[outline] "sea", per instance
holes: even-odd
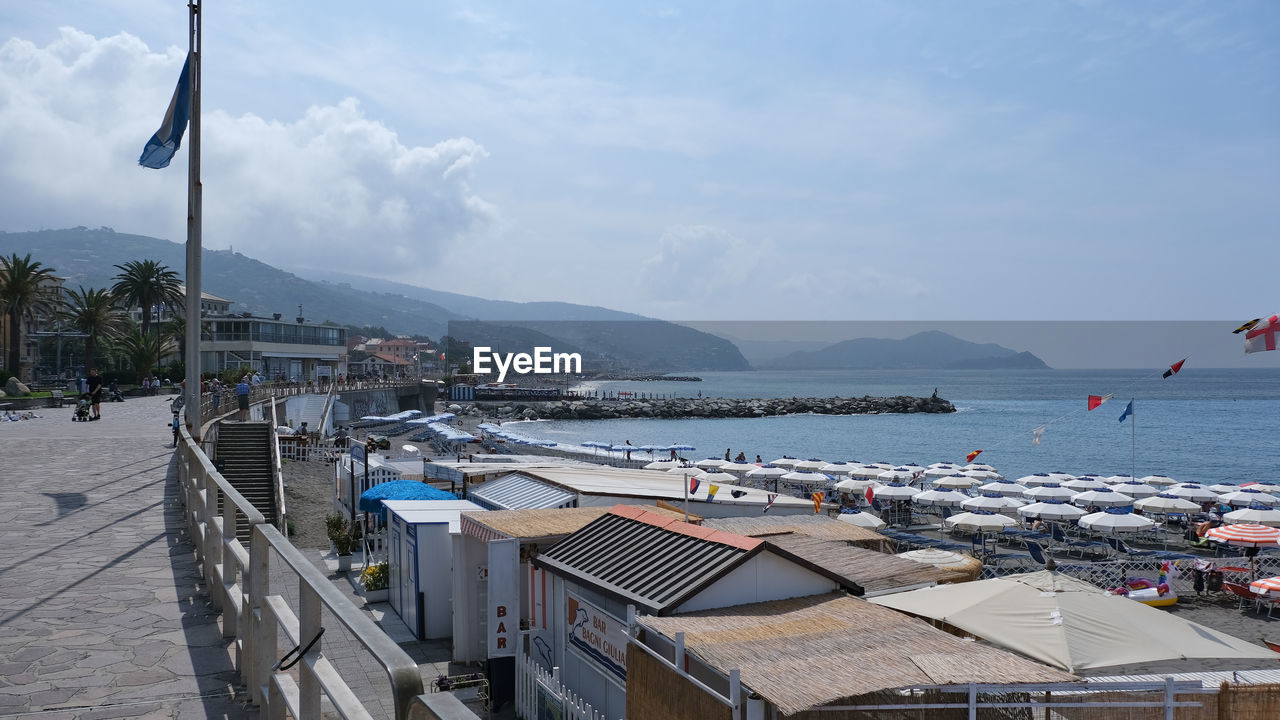
[[[1166,475],[1179,481],[1238,484],[1256,481],[1280,482],[1280,369],[1185,369],[1168,379],[1148,370],[937,371],[933,370],[762,371],[698,373],[702,382],[632,381],[595,382],[579,388],[590,393],[729,398],[927,396],[935,391],[957,407],[951,414],[805,415],[736,419],[646,419],[528,421],[511,428],[524,435],[564,443],[602,442],[662,445],[689,444],[698,449],[680,453],[691,460],[743,452],[750,462],[758,455],[766,462],[781,456],[898,464],[965,463],[968,452],[982,450],[978,460],[1012,479],[1039,472],[1109,475]],[[1087,409],[1089,395],[1115,395],[1093,411]],[[1035,445],[1033,429],[1043,426],[1040,442]],[[1132,401],[1133,415],[1119,419]]]

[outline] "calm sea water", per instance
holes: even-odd
[[[1168,380],[1148,371],[836,371],[705,373],[701,383],[659,382],[605,382],[594,387],[604,393],[626,392],[732,398],[928,395],[935,389],[958,408],[958,413],[942,415],[791,416],[753,419],[639,419],[584,421],[539,421],[519,424],[520,433],[557,442],[580,443],[586,441],[661,445],[684,443],[699,448],[685,457],[723,456],[725,448],[770,460],[785,455],[849,461],[905,463],[962,462],[969,451],[983,449],[980,459],[1012,479],[1035,472],[1162,474],[1184,481],[1219,482],[1280,481],[1280,369],[1206,370],[1188,368]],[[1085,409],[1088,394],[1116,396],[1093,412]],[[1117,421],[1130,399],[1134,399],[1135,417],[1122,423]],[[1040,446],[1032,444],[1032,429],[1047,425]]]

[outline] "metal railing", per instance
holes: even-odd
[[[278,419],[276,413],[276,404],[274,395],[268,403],[270,410],[270,422],[271,452],[273,463],[273,494],[276,506],[277,528],[287,535],[286,510],[281,450],[278,432]]]
[[[333,619],[371,654],[386,675],[396,720],[404,720],[422,712],[423,681],[417,664],[337,588],[222,476],[185,428],[181,428],[178,455],[180,494],[184,504],[184,516],[213,601],[221,609],[223,637],[234,638],[234,664],[253,699],[269,718],[321,716],[322,697],[327,697],[340,716],[361,718],[373,716],[325,656],[321,639],[324,614]],[[277,662],[280,634],[301,650],[296,679]],[[280,592],[273,591],[273,575],[297,581],[298,597],[295,608]],[[236,526],[242,522],[253,528],[248,549],[236,537]],[[207,434],[216,436],[216,426]]]

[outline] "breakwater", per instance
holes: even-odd
[[[803,414],[840,415],[903,413],[950,413],[956,410],[950,401],[936,397],[913,397],[909,396],[877,397],[859,397],[739,399],[729,398],[682,398],[621,400],[581,399],[543,402],[511,403],[499,406],[489,402],[484,407],[469,406],[462,411],[467,414],[496,415],[500,418],[546,419],[685,418],[743,418]]]

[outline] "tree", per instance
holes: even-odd
[[[164,325],[161,331],[162,336],[176,344],[177,351],[184,365],[187,361],[186,352],[186,318],[184,313],[175,313]],[[211,339],[211,326],[207,321],[201,320],[201,340]]]
[[[96,367],[98,345],[100,341],[110,341],[119,336],[127,326],[127,319],[120,313],[115,297],[108,289],[81,288],[67,292],[67,302],[62,314],[64,319],[77,330],[86,334],[84,363],[86,368]]]
[[[16,376],[20,376],[20,362],[24,321],[43,314],[53,314],[58,303],[51,290],[54,277],[52,268],[44,267],[40,262],[32,260],[30,253],[20,259],[15,252],[10,258],[0,257],[0,305],[4,310],[8,326],[8,342],[6,368]]]
[[[115,276],[117,282],[112,286],[111,291],[121,303],[129,307],[138,306],[142,311],[141,331],[145,334],[151,331],[152,308],[168,307],[174,309],[183,306],[183,297],[177,273],[169,269],[164,265],[152,260],[126,262],[124,265],[115,265],[121,272]]]
[[[174,351],[174,346],[169,340],[158,335],[144,332],[139,325],[133,325],[131,329],[122,337],[119,344],[120,348],[129,359],[138,375],[139,382],[156,366],[162,357]]]

